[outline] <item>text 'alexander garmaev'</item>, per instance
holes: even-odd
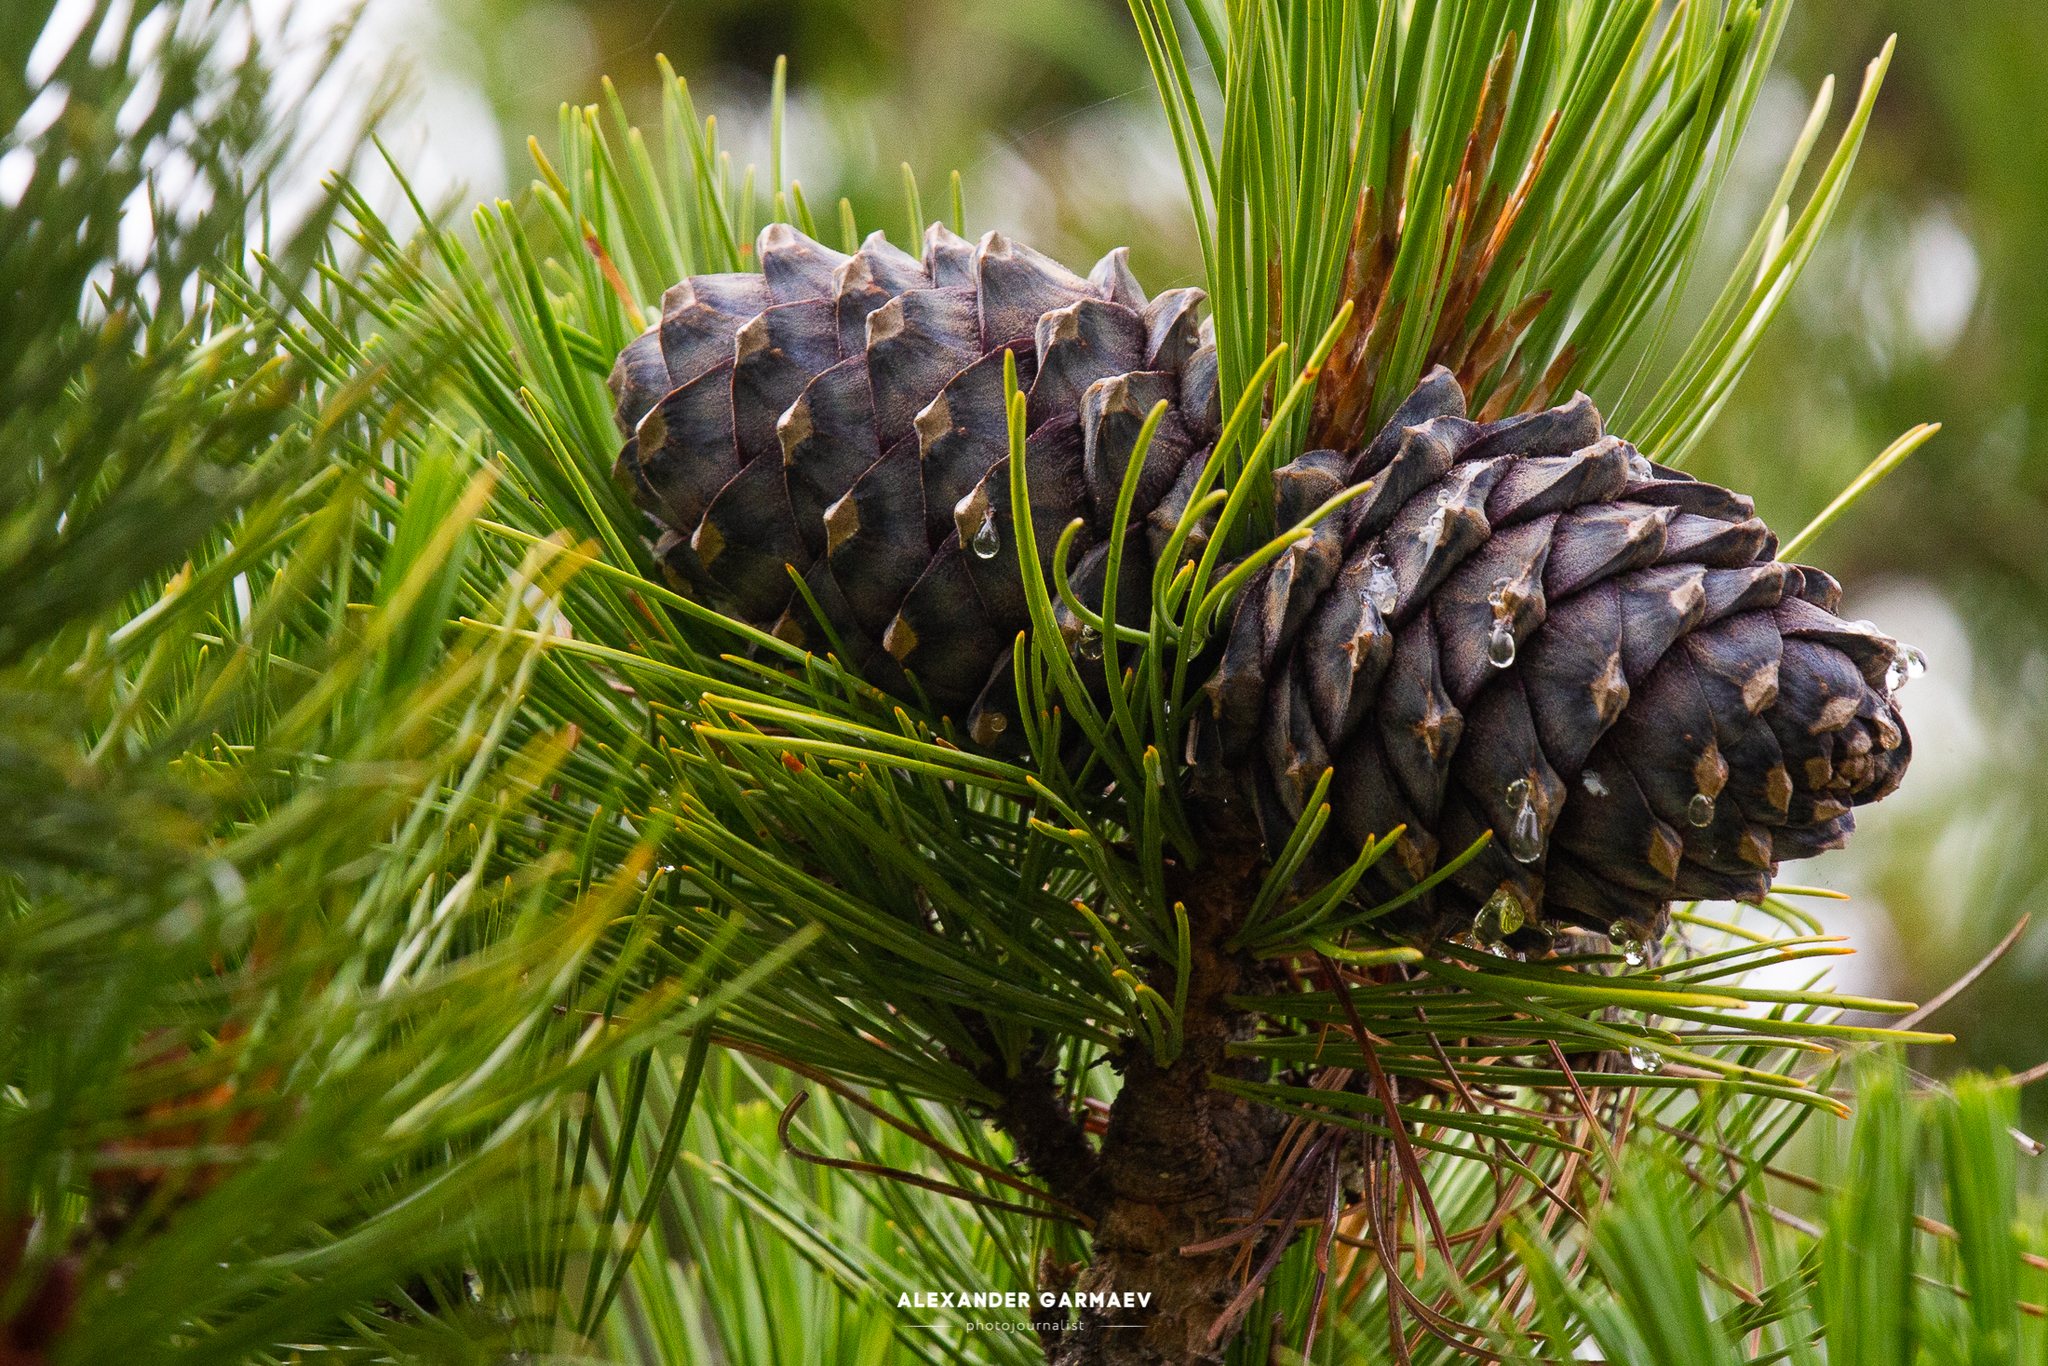
[[[897,1307],[925,1309],[944,1308],[1024,1308],[1033,1305],[1034,1297],[1030,1292],[954,1292],[907,1292],[900,1294]],[[1153,1292],[1063,1292],[1041,1291],[1035,1297],[1037,1306],[1047,1308],[1142,1308],[1148,1306]]]

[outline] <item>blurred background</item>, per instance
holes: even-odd
[[[2021,918],[2048,902],[2048,197],[2048,5],[1929,5],[1920,0],[1799,0],[1774,81],[1765,92],[1698,278],[1706,286],[1740,246],[1825,75],[1838,77],[1831,143],[1868,61],[1894,31],[1900,46],[1841,216],[1692,470],[1755,495],[1762,514],[1785,534],[1800,527],[1896,434],[1925,419],[1944,431],[1808,552],[1846,583],[1845,615],[1866,616],[1926,651],[1931,668],[1902,695],[1917,753],[1903,792],[1867,815],[1852,849],[1799,867],[1795,878],[1852,894],[1819,908],[1861,951],[1838,976],[1858,988],[1926,1000],[1984,955]],[[351,54],[361,100],[394,58],[411,72],[385,141],[438,201],[518,194],[533,178],[527,136],[551,149],[560,103],[599,101],[608,75],[636,121],[658,127],[655,54],[667,55],[739,164],[767,164],[769,82],[777,54],[789,55],[789,168],[822,223],[845,195],[862,224],[902,240],[908,226],[900,164],[917,172],[927,218],[945,213],[948,172],[961,171],[970,237],[996,225],[1080,267],[1122,242],[1148,287],[1200,282],[1200,262],[1171,143],[1123,3],[1109,0],[369,0]],[[2048,1058],[2048,925],[2039,926],[1937,1021],[1963,1041],[1916,1060],[1931,1073],[1969,1065],[2025,1070]],[[312,0],[292,13],[308,36],[344,8],[341,0]],[[2048,1123],[2048,1085],[2029,1090],[2029,1123]]]

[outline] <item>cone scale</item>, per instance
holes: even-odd
[[[1277,526],[1292,526],[1345,487],[1371,485],[1244,586],[1201,665],[1187,752],[1189,793],[1250,812],[1269,852],[1287,838],[1325,769],[1333,815],[1306,875],[1325,876],[1397,826],[1404,833],[1355,894],[1366,902],[1401,894],[1491,831],[1490,844],[1406,911],[1405,929],[1425,936],[1471,930],[1536,950],[1564,923],[1627,939],[1658,934],[1673,900],[1762,899],[1779,864],[1842,845],[1858,807],[1895,789],[1911,751],[1893,696],[1901,647],[1868,624],[1838,618],[1839,586],[1821,570],[1775,562],[1776,539],[1745,497],[1661,466],[1612,433],[1584,394],[1551,409],[1475,423],[1453,375],[1436,369],[1361,450],[1311,450],[1273,474]],[[614,470],[649,516],[657,555],[680,590],[808,649],[836,652],[885,692],[951,717],[980,745],[1022,752],[1010,648],[1030,625],[1012,527],[1004,364],[1012,356],[1027,403],[1029,517],[1041,548],[1080,518],[1072,585],[1085,602],[1099,605],[1114,507],[1147,412],[1169,402],[1138,477],[1117,597],[1122,624],[1143,628],[1156,556],[1164,555],[1219,428],[1216,356],[1196,289],[1146,296],[1117,249],[1084,277],[994,232],[972,245],[935,223],[916,259],[875,235],[848,257],[777,223],[759,236],[760,273],[695,277],[667,291],[660,321],[621,353],[611,379],[625,443]],[[1060,613],[1080,666],[1102,673],[1079,622]],[[1207,542],[1199,524],[1177,553],[1197,557]]]

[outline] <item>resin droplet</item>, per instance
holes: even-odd
[[[1532,784],[1526,779],[1517,779],[1509,785],[1506,795],[1508,802],[1515,812],[1507,843],[1509,854],[1519,862],[1532,863],[1542,856],[1543,838],[1534,802]]]
[[[1657,479],[1657,473],[1651,462],[1638,451],[1630,447],[1628,462],[1630,475],[1637,480],[1646,481],[1653,481]]]
[[[1661,1071],[1664,1065],[1664,1059],[1660,1053],[1637,1046],[1630,1046],[1627,1051],[1630,1064],[1634,1070],[1647,1074],[1654,1074]]]
[[[1100,661],[1104,655],[1104,647],[1102,635],[1092,627],[1084,627],[1076,641],[1075,652],[1081,659],[1089,661]]]
[[[1705,827],[1713,822],[1716,812],[1716,806],[1713,798],[1704,793],[1696,793],[1689,803],[1687,810],[1687,819],[1694,827]]]
[[[1608,936],[1614,948],[1629,966],[1641,966],[1648,958],[1648,946],[1638,935],[1634,927],[1625,921],[1618,920],[1609,925]]]
[[[1493,615],[1488,645],[1488,658],[1492,667],[1504,669],[1513,664],[1516,656],[1515,617],[1526,599],[1526,593],[1517,590],[1512,579],[1504,577],[1494,580],[1487,599]]]
[[[1000,552],[1001,542],[995,523],[994,512],[991,510],[986,513],[982,522],[971,542],[971,549],[976,556],[985,560],[994,558]]]
[[[1895,693],[1911,681],[1923,675],[1928,666],[1925,654],[1916,647],[1901,642],[1886,672],[1886,686],[1888,691]]]
[[[1451,937],[1449,942],[1499,958],[1519,957],[1499,941],[1498,937],[1492,938],[1483,937],[1479,920],[1475,919],[1473,930]]]
[[[1581,777],[1582,785],[1587,793],[1595,797],[1605,797],[1609,794],[1609,790],[1604,783],[1599,774],[1592,770],[1582,770]]]
[[[1000,734],[1006,731],[1008,723],[1007,718],[1004,714],[998,711],[992,711],[985,713],[984,724],[987,731],[992,734]]]
[[[1488,645],[1488,658],[1492,668],[1505,669],[1515,662],[1517,646],[1512,626],[1507,620],[1496,619],[1490,633]]]
[[[1422,543],[1425,558],[1432,556],[1441,544],[1446,530],[1447,510],[1441,504],[1430,515],[1417,534],[1418,540]]]
[[[1474,920],[1473,935],[1483,945],[1499,942],[1519,931],[1527,920],[1520,898],[1509,884],[1503,883],[1478,913]]]
[[[1398,596],[1398,586],[1395,574],[1384,555],[1375,551],[1368,559],[1369,572],[1366,585],[1361,591],[1361,601],[1375,608],[1383,617],[1392,613]]]

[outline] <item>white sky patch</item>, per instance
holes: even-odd
[[[389,108],[378,130],[429,209],[503,195],[507,185],[500,131],[489,102],[467,71],[481,70],[480,62],[455,60],[468,40],[437,17],[433,7],[399,0],[366,0],[356,30],[325,82],[313,83],[334,30],[357,10],[357,0],[251,0],[249,13],[276,70],[275,97],[281,102],[303,97],[299,147],[288,154],[269,188],[273,229],[286,232],[321,200],[323,182],[338,172],[351,173],[369,200],[402,236],[410,227],[410,214],[398,185],[379,158],[358,155],[358,139],[374,109]],[[44,87],[12,127],[0,131],[0,205],[18,205],[37,168],[29,143],[61,116],[70,94],[60,82]],[[160,209],[186,220],[205,211],[211,191],[188,158],[174,149],[177,130],[143,152]],[[88,36],[95,0],[59,0],[25,63],[31,84],[49,82],[61,63]],[[138,25],[129,64],[140,80],[116,117],[116,126],[130,135],[142,125],[161,88],[152,64],[168,26],[167,14],[158,10]],[[136,269],[145,265],[154,230],[148,189],[139,189],[124,206],[117,249],[120,260]],[[90,38],[95,59],[111,60],[118,52],[132,0],[118,0]],[[223,67],[240,59],[249,27],[237,20],[212,47]],[[202,7],[187,14],[195,25],[209,13]]]
[[[19,118],[11,132],[11,140],[25,144],[40,136],[54,124],[68,103],[69,91],[60,81],[44,87]]]
[[[1841,234],[1842,242],[1825,250],[1826,262],[1817,259],[1807,294],[1809,319],[1819,327],[1843,330],[1862,345],[1881,374],[1910,356],[1939,360],[1957,345],[1975,309],[1981,285],[1981,264],[1974,242],[1946,204],[1915,206],[1881,195],[1861,204]],[[1838,306],[1846,298],[1857,306],[1845,311]]]
[[[1896,698],[1912,739],[1913,755],[1909,779],[1880,809],[1888,813],[1921,804],[1947,804],[1957,786],[1982,771],[1987,741],[1982,721],[1973,704],[1974,658],[1967,627],[1942,592],[1926,581],[1896,578],[1862,587],[1855,596],[1855,609],[1878,623],[1887,634],[1918,647],[1927,656],[1928,671],[1899,691]]]
[[[1923,212],[1911,228],[1907,252],[1904,306],[1908,323],[1923,347],[1937,355],[1945,354],[1956,344],[1974,309],[1981,277],[1979,258],[1971,240],[1944,206],[1938,205]]]
[[[34,152],[25,147],[16,147],[0,155],[0,204],[10,208],[18,205],[32,179],[35,168]]]
[[[30,85],[38,85],[48,80],[61,60],[81,35],[94,10],[94,0],[58,0],[37,41],[31,49],[24,70]]]
[[[396,88],[399,98],[379,126],[379,134],[428,209],[502,196],[508,187],[500,131],[487,97],[465,70],[476,63],[456,60],[469,40],[439,18],[431,7],[394,0],[367,0],[356,30],[326,85],[309,96],[306,110],[309,147],[292,159],[282,180],[272,186],[273,209],[279,222],[290,223],[317,203],[323,179],[344,168],[366,116]],[[356,8],[356,0],[251,0],[280,65],[280,89],[303,88],[316,66],[325,37]],[[411,218],[398,184],[372,149],[355,167],[357,183],[372,204],[402,235]]]

